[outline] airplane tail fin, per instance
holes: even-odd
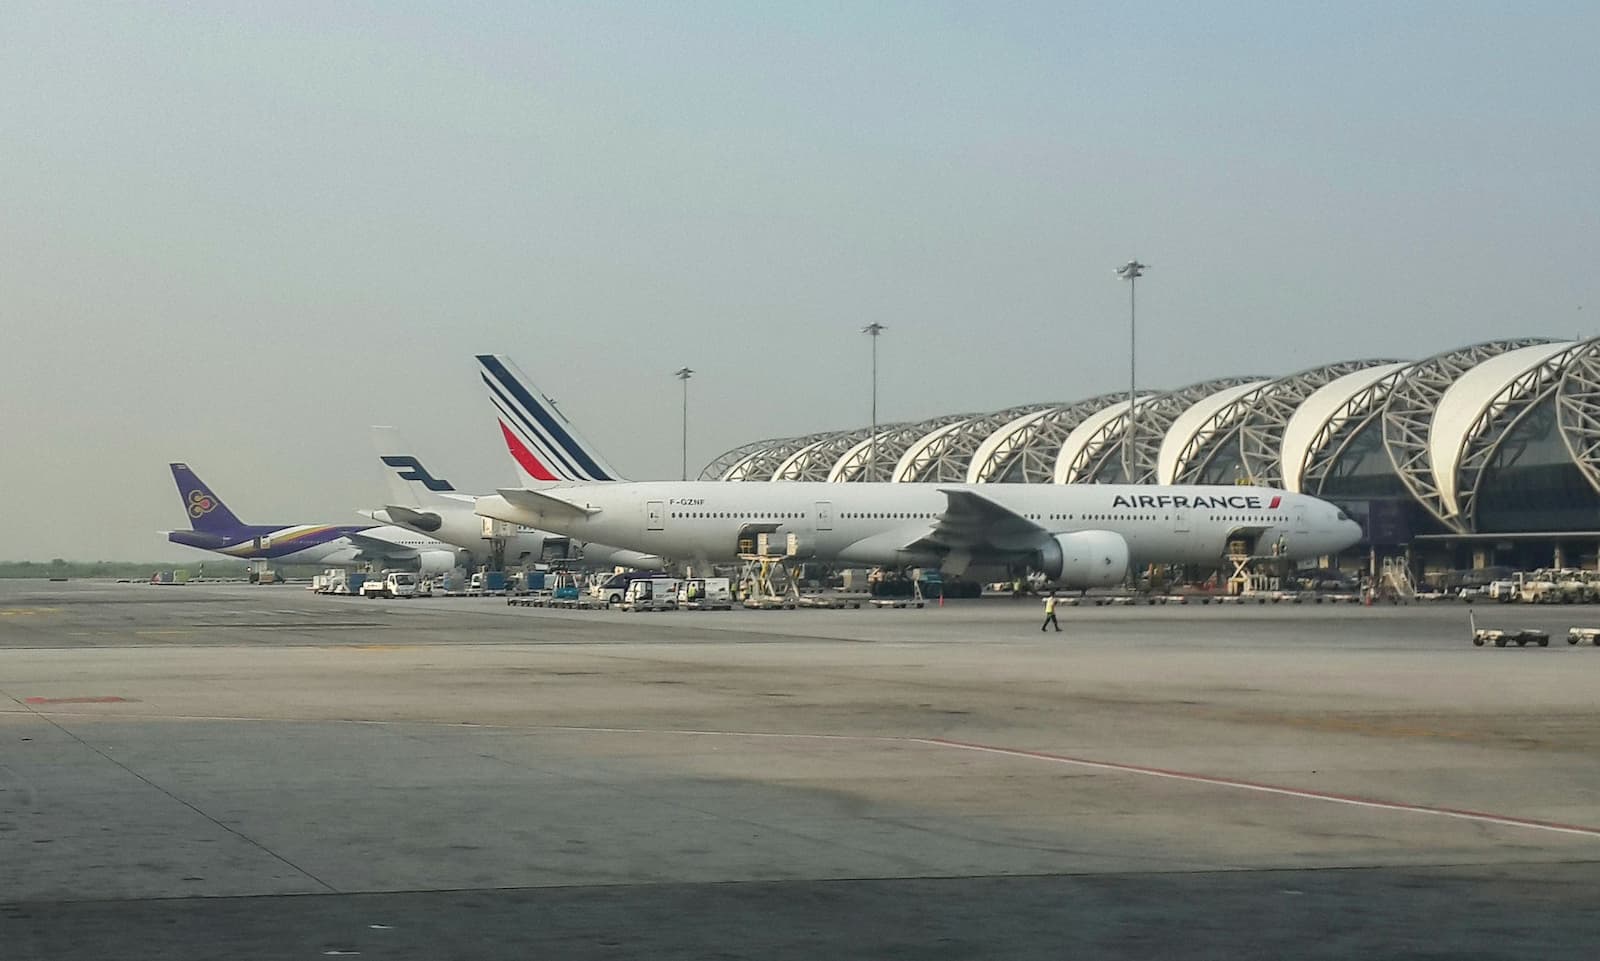
[[[621,476],[588,441],[580,435],[554,405],[510,359],[503,355],[477,355],[480,374],[496,412],[502,436],[515,463],[526,481],[541,485],[566,481],[601,482],[622,480]]]
[[[455,488],[448,480],[434,476],[421,462],[395,427],[373,426],[371,432],[380,459],[386,468],[385,473],[392,505],[418,507],[445,499],[441,495],[457,492]]]
[[[189,517],[192,529],[196,531],[219,533],[243,527],[242,523],[185,463],[170,463],[170,468]]]

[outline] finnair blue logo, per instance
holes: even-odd
[[[434,478],[421,464],[416,458],[408,456],[382,456],[382,460],[386,465],[396,469],[399,477],[404,480],[422,483],[429,490],[435,492],[455,491],[455,489],[447,480]]]

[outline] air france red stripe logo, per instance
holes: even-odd
[[[553,481],[557,479],[503,421],[498,421],[508,449],[521,468],[532,478],[542,481]]]

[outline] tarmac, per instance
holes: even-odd
[[[1474,607],[1480,626],[1550,629],[1550,648],[1473,648],[1464,605],[1060,608],[1061,634],[1039,632],[1040,603],[998,598],[911,609],[626,613],[509,608],[501,599],[370,600],[315,596],[295,586],[0,582],[0,958],[23,959],[534,958],[1594,958],[1600,933],[1600,649],[1564,642],[1568,626],[1600,626],[1600,607]]]

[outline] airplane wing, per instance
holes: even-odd
[[[523,488],[510,488],[497,491],[508,503],[527,510],[547,514],[558,514],[572,516],[590,516],[599,513],[601,509],[571,502],[547,493]]]
[[[957,555],[1020,553],[1036,549],[1047,531],[1033,521],[985,496],[968,490],[944,489],[948,505],[927,533],[910,544],[906,545],[907,549],[935,550]]]

